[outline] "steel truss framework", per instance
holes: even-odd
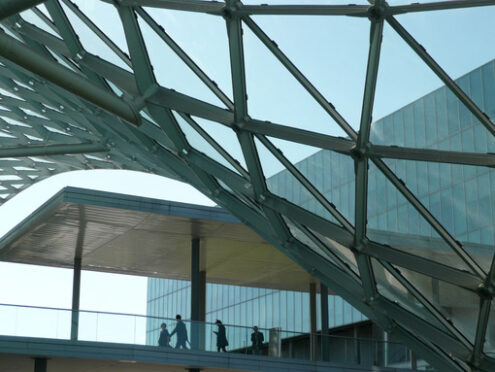
[[[403,341],[440,371],[495,370],[495,360],[484,354],[483,349],[494,289],[495,262],[486,273],[386,164],[383,159],[392,158],[494,167],[495,155],[374,145],[369,139],[384,22],[388,23],[485,127],[491,135],[495,135],[495,125],[394,17],[403,13],[494,5],[494,0],[460,0],[392,6],[381,0],[365,5],[246,5],[239,1],[213,2],[194,0],[111,0],[121,19],[130,56],[124,52],[69,0],[50,0],[45,2],[47,14],[34,6],[44,1],[5,0],[0,7],[3,30],[0,35],[0,143],[1,193],[8,199],[35,182],[61,172],[80,169],[126,169],[154,173],[188,182],[230,211],[378,324]],[[359,132],[355,130],[249,16],[260,15],[323,15],[365,17],[370,21],[369,53]],[[242,27],[248,27],[346,133],[348,140],[252,118],[248,112]],[[366,229],[368,165],[371,161],[445,241],[469,270],[461,270],[369,240]],[[233,100],[221,90],[147,12],[148,7],[207,13],[224,18],[227,28],[233,89]],[[268,138],[276,138],[339,152],[353,158],[355,166],[355,221],[349,221],[287,158]],[[138,15],[158,35],[223,103],[224,108],[204,102],[158,84],[149,59],[146,44],[137,21]],[[401,267],[467,290],[479,297],[480,305],[474,343],[467,339],[401,272]],[[333,217],[331,222],[268,191],[255,139],[263,144]],[[127,70],[85,51],[62,6],[62,2],[128,66]],[[421,310],[414,311],[379,294],[372,259],[376,261],[407,290],[412,303]],[[194,117],[204,118],[230,128],[238,139],[247,169],[195,121]],[[230,166],[225,166],[192,146],[178,125],[177,114],[206,140]],[[33,12],[54,32],[48,32],[22,18],[18,12],[32,7]],[[341,256],[337,244],[352,252],[357,263],[355,268]]]

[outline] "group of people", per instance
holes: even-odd
[[[168,332],[166,324],[164,323],[161,324],[161,330],[158,342],[159,346],[164,347],[170,347],[170,340],[173,335],[177,334],[177,340],[175,348],[179,348],[188,349],[187,345],[188,341],[187,330],[185,325],[181,318],[181,315],[176,315],[177,324],[174,330],[170,333]]]
[[[188,349],[186,344],[189,343],[186,326],[182,320],[181,315],[176,315],[177,324],[172,333],[168,332],[166,324],[162,322],[160,335],[158,341],[158,345],[161,347],[170,347],[170,340],[172,336],[177,335],[177,341],[175,347],[177,349],[181,348]],[[218,327],[217,331],[213,331],[216,335],[217,339],[216,344],[218,353],[219,351],[227,352],[226,348],[229,344],[226,335],[226,329],[222,322],[217,319],[215,323]],[[253,330],[254,331],[251,335],[252,351],[253,354],[261,354],[261,349],[264,341],[264,337],[263,333],[259,331],[258,327],[254,325]]]

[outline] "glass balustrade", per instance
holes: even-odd
[[[356,338],[294,332],[276,328],[259,330],[263,335],[263,341],[259,347],[253,347],[252,336],[253,328],[224,324],[228,341],[227,352],[262,356],[321,361],[368,366],[411,368],[411,354],[405,345],[381,340]],[[162,323],[166,324],[169,333],[173,333],[177,324],[177,320],[140,315],[80,310],[78,314],[78,340],[85,341],[104,342],[139,345],[145,345],[158,348],[159,329]],[[67,309],[4,304],[0,304],[0,336],[32,337],[69,340],[71,336],[72,311]],[[188,349],[212,352],[217,352],[217,336],[218,326],[212,323],[184,320],[188,338],[186,345]],[[177,333],[170,338],[170,349],[175,348],[177,343]],[[156,329],[151,337],[146,335],[148,329]],[[423,366],[425,362],[419,361],[418,366]],[[152,345],[148,340],[156,340]],[[165,352],[168,347],[161,347]]]

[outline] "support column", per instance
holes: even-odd
[[[191,319],[193,322],[191,326],[191,347],[195,349],[204,349],[205,330],[204,325],[206,313],[206,271],[200,269],[202,268],[200,242],[200,238],[193,238],[191,244]]]
[[[317,319],[316,312],[316,283],[310,283],[310,293],[309,291],[310,297],[310,353],[310,360],[316,360],[316,336]]]
[[[353,329],[354,347],[355,360],[356,364],[361,364],[361,356],[360,352],[361,348],[359,337],[358,327],[355,325]]]
[[[415,353],[411,350],[410,351],[411,367],[412,370],[417,370],[417,358]]]
[[[77,340],[78,338],[79,315],[80,305],[80,291],[81,269],[81,259],[76,257],[74,261],[73,278],[72,305],[71,326],[71,340]]]
[[[78,338],[79,319],[80,303],[80,295],[81,273],[82,255],[86,225],[84,206],[79,206],[79,228],[74,257],[73,276],[72,306],[71,323],[71,340],[77,340]]]
[[[35,358],[34,361],[34,372],[47,372],[47,359],[45,358]]]
[[[328,296],[328,288],[324,284],[320,282],[321,311],[321,324],[322,330],[321,328],[322,338],[321,342],[322,354],[322,360],[327,361],[329,360],[329,319]]]

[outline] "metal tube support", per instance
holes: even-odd
[[[28,9],[42,3],[47,0],[2,0],[0,3],[0,20],[4,19]]]
[[[206,272],[201,270],[201,263],[200,238],[193,238],[191,242],[191,319],[193,322],[191,329],[191,347],[194,349],[201,349],[204,345],[204,327],[202,322],[205,322],[206,286]]]
[[[106,152],[107,150],[102,144],[94,143],[86,143],[82,144],[53,145],[39,146],[10,147],[0,149],[0,158],[24,157],[31,156],[46,156],[53,155],[76,154],[85,153]]]
[[[0,32],[0,55],[5,58],[53,83],[78,96],[134,125],[140,125],[140,117],[137,111],[132,104],[99,87],[67,68],[32,50],[4,32]]]
[[[310,283],[309,289],[310,301],[309,306],[310,304],[310,360],[316,360],[316,336],[315,338],[317,325],[316,312],[316,283]]]
[[[321,320],[321,328],[322,338],[321,342],[322,354],[322,361],[329,361],[329,318],[328,295],[328,287],[320,282]]]

